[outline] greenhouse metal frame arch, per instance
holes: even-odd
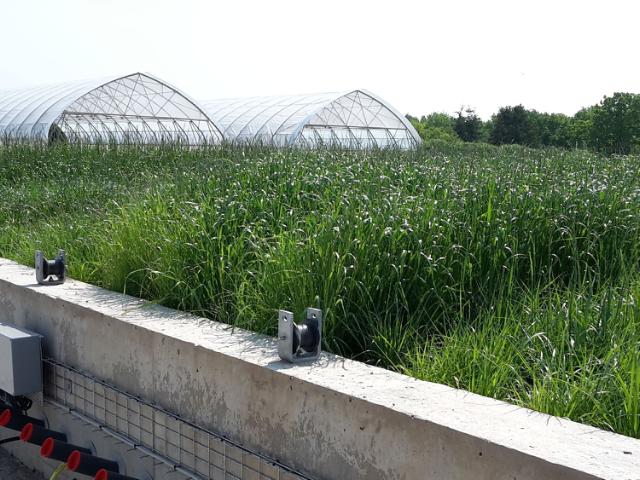
[[[198,104],[181,91],[156,77],[146,73],[138,72],[123,76],[6,91],[0,91],[0,141],[14,140],[40,141],[47,142],[66,141],[74,143],[117,143],[150,144],[174,143],[189,145],[219,144],[223,138],[220,131]]]
[[[410,122],[387,102],[367,90],[350,90],[350,91],[305,95],[213,100],[201,102],[210,118],[222,131],[226,141],[233,143],[277,146],[281,147],[294,146],[313,148],[324,146],[353,149],[394,148],[408,149],[415,147],[423,142]]]

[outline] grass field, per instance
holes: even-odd
[[[172,149],[43,147],[17,145],[0,148],[0,255],[31,265],[36,247],[50,256],[61,246],[67,250],[73,277],[246,328],[274,334],[278,307],[300,312],[309,305],[326,311],[326,349],[428,380],[444,383],[636,437],[640,436],[640,156],[601,157],[585,151],[537,150],[477,145],[441,146],[414,152],[315,152],[230,149],[195,151]]]

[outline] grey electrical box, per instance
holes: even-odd
[[[12,395],[26,395],[42,391],[42,369],[41,336],[23,329],[0,323],[0,389]]]

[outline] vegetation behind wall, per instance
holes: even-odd
[[[376,152],[316,151],[225,148],[190,150],[173,148],[0,146],[0,255],[31,265],[36,247],[53,256],[58,246],[67,249],[71,276],[239,326],[275,335],[276,309],[287,308],[300,314],[306,306],[322,307],[326,315],[326,349],[429,380],[441,382],[640,438],[640,158],[634,155],[605,157],[585,150],[534,149],[461,142],[457,144],[442,143],[413,152],[383,151]]]

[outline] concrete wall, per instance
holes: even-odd
[[[640,480],[640,441],[607,432],[437,384],[425,382],[329,354],[310,365],[289,365],[278,360],[274,340],[74,281],[58,286],[36,286],[34,270],[0,259],[0,321],[27,328],[43,335],[45,354],[83,370],[155,403],[196,423],[279,460],[318,479],[467,479],[482,480],[585,479]]]

